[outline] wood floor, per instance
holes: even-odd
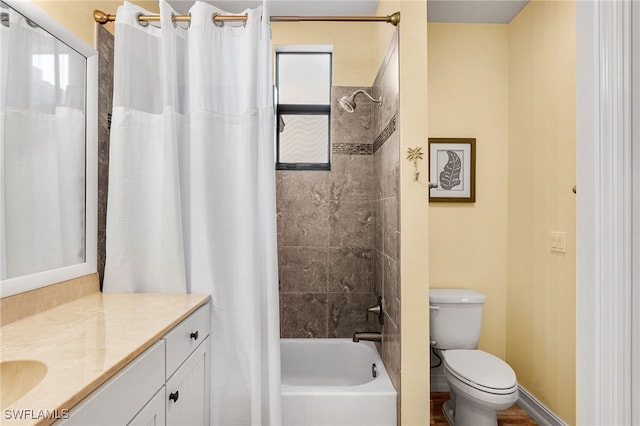
[[[529,426],[538,425],[522,408],[520,408],[517,404],[508,409],[498,413],[498,426],[508,426],[515,425],[522,426],[524,425]],[[430,426],[449,426],[442,412],[442,406],[449,398],[449,392],[432,392],[430,396],[430,409],[431,415]]]

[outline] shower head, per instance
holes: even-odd
[[[355,99],[357,95],[361,93],[365,95],[372,101],[381,105],[382,105],[382,97],[375,99],[364,90],[356,90],[352,95],[348,96],[344,96],[339,99],[339,103],[342,108],[349,113],[353,113],[356,108],[356,104]]]
[[[346,111],[350,113],[354,112],[355,108],[356,108],[356,104],[353,96],[349,97],[348,96],[344,96],[339,99],[339,103],[342,108]]]

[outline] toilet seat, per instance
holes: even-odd
[[[515,374],[509,365],[496,356],[480,350],[448,350],[443,352],[445,367],[449,373],[462,382],[472,387],[485,392],[498,395],[504,395],[514,393],[517,389],[517,383]]]

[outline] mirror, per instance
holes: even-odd
[[[96,166],[97,52],[30,3],[21,1],[0,2],[0,147],[0,293],[3,297],[95,272]]]

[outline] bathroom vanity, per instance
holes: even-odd
[[[179,424],[202,425],[208,424],[209,344],[209,329],[210,305],[206,304],[193,313],[130,363],[122,370],[72,409],[68,419],[57,422],[56,425],[142,425],[175,425]]]
[[[12,395],[12,402],[2,395],[2,424],[75,425],[144,425],[209,424],[209,342],[210,312],[209,296],[180,294],[104,294],[97,292],[0,327],[2,350],[0,355],[2,363],[30,360],[46,367],[45,374],[21,395]]]

